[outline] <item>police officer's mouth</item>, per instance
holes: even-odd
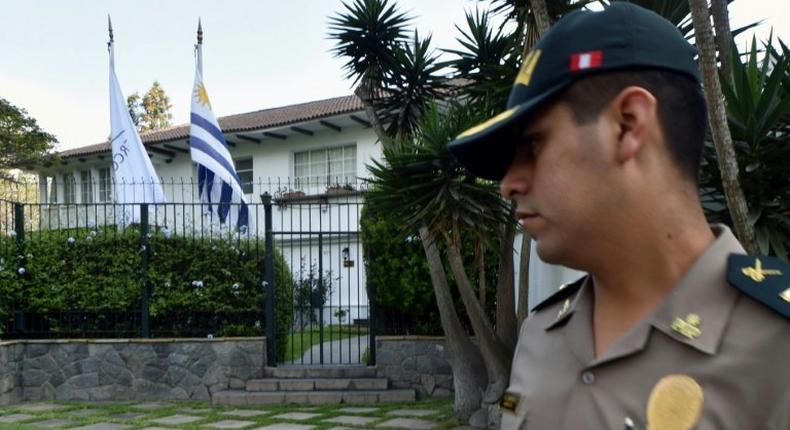
[[[519,211],[516,211],[516,216],[518,220],[523,222],[532,219],[536,218],[540,215],[539,214],[535,212],[521,210],[517,210]]]

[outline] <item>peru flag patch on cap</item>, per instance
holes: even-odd
[[[570,71],[578,71],[600,67],[602,63],[603,52],[599,50],[593,51],[572,54],[570,60]]]

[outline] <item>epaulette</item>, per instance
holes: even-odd
[[[534,307],[532,310],[533,312],[538,311],[557,302],[574,295],[582,286],[587,276],[586,275],[571,283],[561,285],[557,291]]]
[[[790,318],[790,265],[777,258],[772,257],[731,254],[728,259],[728,281],[739,290],[787,318]]]

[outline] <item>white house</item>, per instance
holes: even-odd
[[[367,299],[362,249],[357,233],[361,199],[357,191],[361,185],[359,178],[367,176],[366,162],[381,157],[381,147],[367,120],[361,103],[356,96],[347,96],[221,117],[218,121],[226,139],[250,207],[250,225],[248,233],[264,236],[264,211],[260,196],[267,192],[277,201],[273,213],[273,229],[277,246],[281,249],[295,276],[308,276],[311,269],[332,281],[332,294],[326,304],[325,321],[338,323],[336,311],[343,304],[345,322],[367,318]],[[66,227],[113,222],[113,203],[112,157],[109,142],[61,151],[62,164],[37,168],[42,203],[41,222],[46,227]],[[141,139],[162,182],[168,204],[154,209],[151,222],[175,233],[220,228],[206,220],[197,196],[194,165],[189,154],[189,123],[142,134]]]
[[[359,99],[355,96],[346,96],[222,117],[218,121],[227,141],[248,200],[253,204],[250,210],[250,233],[263,235],[263,206],[259,204],[263,193],[269,193],[278,203],[273,214],[273,228],[278,245],[296,276],[307,277],[312,267],[317,274],[319,265],[323,276],[330,278],[333,290],[324,315],[325,322],[338,322],[335,311],[341,307],[346,311],[345,322],[367,318],[367,299],[362,247],[357,234],[361,200],[358,193],[361,178],[369,176],[365,164],[382,156],[382,152]],[[112,210],[113,192],[110,143],[102,143],[60,152],[63,163],[56,166],[34,168],[40,177],[41,217],[43,225],[69,226],[108,222],[114,215]],[[168,204],[155,210],[154,222],[177,233],[198,226],[214,228],[210,222],[206,223],[196,196],[195,169],[189,154],[189,123],[162,130],[145,133],[141,137],[156,170],[162,180]],[[530,303],[534,304],[555,290],[558,285],[579,277],[577,272],[541,263],[530,266]],[[533,250],[532,261],[539,261]],[[59,203],[48,208],[47,203]]]

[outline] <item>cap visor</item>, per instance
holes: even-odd
[[[523,122],[536,107],[551,97],[568,84],[563,82],[522,104],[514,107],[464,132],[448,145],[449,150],[466,169],[475,175],[485,179],[502,180],[514,158],[516,146],[521,142],[520,131],[516,125]]]

